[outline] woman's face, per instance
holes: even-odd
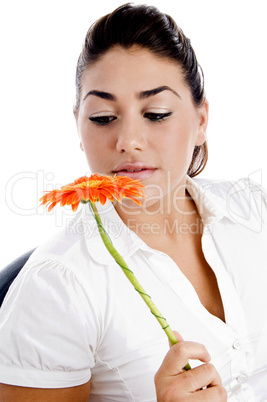
[[[192,101],[190,91],[183,81],[179,66],[170,60],[157,57],[148,51],[135,46],[128,50],[118,47],[109,51],[98,61],[84,72],[82,80],[81,99],[80,109],[76,118],[82,149],[86,155],[91,172],[109,175],[125,175],[141,181],[146,187],[147,196],[156,197],[157,194],[162,196],[173,190],[179,183],[183,185],[195,145],[201,145],[205,140],[205,134],[207,123],[208,110],[207,101],[201,108],[196,108]]]

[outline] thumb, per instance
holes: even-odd
[[[181,334],[176,331],[173,331],[176,338],[178,342],[181,341],[183,341],[183,336],[182,338]],[[169,346],[171,347],[172,346],[169,340]]]

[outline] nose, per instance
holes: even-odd
[[[117,133],[117,137],[116,148],[118,152],[123,153],[128,153],[130,154],[136,151],[144,151],[147,143],[144,131],[141,126],[141,125],[131,120],[129,120],[124,122]]]

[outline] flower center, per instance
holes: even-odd
[[[73,187],[78,188],[89,188],[89,187],[93,188],[97,188],[101,182],[100,180],[93,180],[91,181],[83,182],[78,184]]]

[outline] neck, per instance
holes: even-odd
[[[143,203],[142,207],[137,207],[131,208],[119,203],[115,204],[116,209],[123,222],[143,240],[150,245],[161,241],[162,237],[166,240],[176,239],[179,236],[190,233],[192,230],[197,231],[202,230],[196,227],[201,221],[195,204],[193,200],[187,192],[184,186],[180,186],[178,191],[172,192],[172,194],[167,194],[158,201],[154,203],[149,199]]]

